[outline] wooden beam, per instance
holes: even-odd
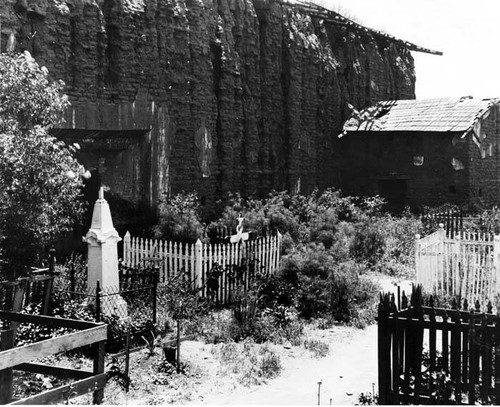
[[[37,405],[56,404],[60,404],[71,398],[79,396],[94,391],[104,389],[106,382],[106,374],[102,373],[67,385],[61,386],[27,398],[15,401],[10,405]]]
[[[13,369],[5,369],[0,371],[0,404],[6,404],[11,402],[12,396],[13,374]],[[10,329],[1,331],[0,336],[0,350],[4,350],[13,349],[15,340],[14,335],[14,329]]]
[[[50,356],[54,354],[102,341],[107,340],[107,325],[102,325],[82,331],[68,334],[16,348],[0,352],[0,370],[12,367],[41,357]]]
[[[90,377],[94,374],[92,371],[88,371],[75,369],[63,368],[55,366],[31,363],[24,363],[13,367],[14,370],[18,370],[23,371],[34,373],[40,373],[46,375],[50,375],[58,377],[76,379],[82,379]]]
[[[25,314],[16,312],[4,311],[0,311],[0,320],[4,320],[13,321],[24,323],[31,323],[39,325],[44,325],[52,327],[61,327],[73,329],[86,329],[95,327],[103,325],[99,323],[83,321],[80,320],[66,319],[46,316]]]

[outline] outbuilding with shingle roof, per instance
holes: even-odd
[[[379,194],[385,197],[394,208],[441,205],[446,202],[486,207],[500,203],[500,147],[499,122],[500,99],[475,99],[470,97],[416,100],[383,101],[359,111],[350,105],[352,115],[344,124],[339,145],[341,160],[341,186],[345,193],[360,194]]]

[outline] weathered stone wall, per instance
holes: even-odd
[[[29,50],[41,64],[46,65],[53,77],[64,80],[73,107],[67,112],[64,128],[100,130],[151,130],[144,142],[148,152],[140,172],[149,180],[136,191],[146,190],[146,197],[137,195],[134,200],[145,200],[153,207],[163,192],[197,190],[208,204],[229,191],[241,191],[244,195],[265,193],[273,188],[305,191],[337,184],[340,158],[336,143],[338,134],[347,115],[346,100],[361,109],[376,101],[394,98],[414,98],[414,64],[409,51],[372,35],[304,15],[274,1],[260,0],[5,0],[0,3],[2,18],[2,49]],[[131,180],[125,170],[121,181],[103,178],[103,182],[120,194],[119,185]],[[133,165],[133,153],[121,153],[126,169]]]

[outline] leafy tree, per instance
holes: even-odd
[[[181,272],[169,279],[168,283],[163,286],[162,292],[160,300],[165,304],[167,311],[171,317],[176,323],[176,329],[177,333],[176,340],[176,349],[177,347],[176,358],[177,372],[180,372],[180,351],[182,323],[183,321],[192,319],[207,312],[209,308],[209,302],[201,297],[200,292],[202,288],[196,287],[195,282],[190,278],[189,273],[183,273]]]
[[[48,129],[58,121],[63,110],[68,104],[67,97],[61,94],[63,82],[49,82],[47,69],[38,65],[28,52],[19,55],[9,54],[0,54],[0,153],[0,245],[2,261],[2,276],[9,278],[24,274],[27,270],[39,257],[42,247],[54,240],[59,234],[69,230],[83,210],[79,198],[81,192],[83,168],[72,155],[79,146],[67,146],[48,134]]]

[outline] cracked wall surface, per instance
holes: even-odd
[[[102,181],[120,194],[121,183],[134,182],[139,187],[124,190],[127,199],[155,206],[162,193],[197,190],[207,203],[213,202],[229,191],[239,191],[244,195],[262,195],[273,189],[286,189],[309,193],[314,187],[334,186],[338,180],[339,164],[336,139],[349,112],[346,101],[361,109],[379,100],[414,98],[415,77],[413,59],[408,50],[385,39],[306,15],[276,1],[257,0],[5,0],[0,5],[2,20],[2,49],[29,50],[41,65],[47,66],[52,77],[63,80],[72,104],[61,127],[85,130],[150,130],[138,155],[137,146],[118,150],[115,155],[94,150],[96,163],[104,160]],[[131,169],[123,179],[118,181],[121,165]]]

